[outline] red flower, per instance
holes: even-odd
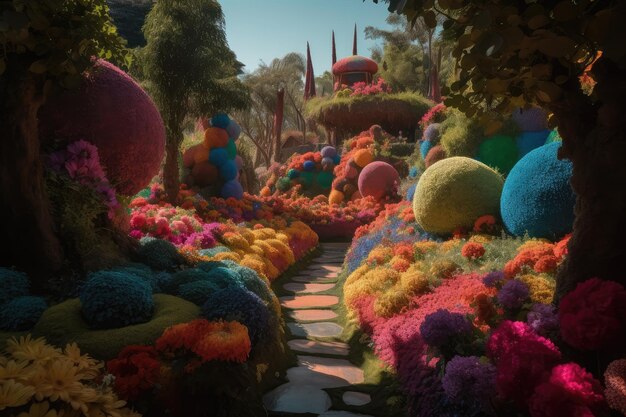
[[[556,271],[558,265],[558,261],[556,257],[551,255],[543,256],[536,261],[533,267],[534,270],[539,273],[551,273]]]
[[[487,294],[478,294],[474,300],[473,305],[477,320],[481,323],[487,323],[494,317],[498,314],[498,312],[493,302],[493,298]]]
[[[108,371],[115,376],[115,390],[125,399],[133,399],[138,397],[142,393],[152,388],[157,382],[160,376],[161,364],[158,359],[157,351],[152,346],[142,346],[132,345],[124,348],[120,353],[116,359],[110,360],[107,364]]]
[[[554,251],[553,249],[554,254],[559,260],[566,256],[568,253],[568,244],[571,238],[571,234],[567,234],[562,240],[555,244]]]
[[[579,284],[575,290],[569,293],[562,298],[559,308],[560,326],[563,339],[570,345],[581,350],[595,350],[604,348],[610,344],[623,342],[626,331],[626,289],[618,283],[594,278]]]
[[[483,257],[485,253],[485,249],[483,245],[479,243],[473,242],[467,242],[462,248],[461,253],[463,256],[471,260],[475,260]]]
[[[485,215],[480,217],[476,220],[474,224],[473,231],[477,233],[494,233],[497,229],[496,224],[497,226],[497,221],[495,217],[491,215]]]

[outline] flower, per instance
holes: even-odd
[[[476,316],[478,322],[487,323],[498,314],[498,312],[493,302],[492,297],[487,294],[480,294],[475,297],[473,305]]]
[[[603,408],[604,400],[600,383],[589,373],[574,362],[556,366],[552,370],[548,381],[538,386],[529,401],[529,409],[532,417],[550,417],[591,416],[598,415],[594,412]]]
[[[533,330],[539,334],[544,336],[548,333],[558,329],[559,322],[554,306],[547,304],[538,303],[533,305],[527,316],[527,322]]]
[[[8,407],[17,407],[26,404],[33,396],[35,391],[32,387],[24,385],[12,379],[0,382],[0,411],[1,411]]]
[[[473,242],[468,242],[462,247],[461,252],[462,255],[470,260],[475,260],[479,259],[483,257],[485,253],[485,249],[483,245],[479,243]]]
[[[425,343],[433,347],[439,347],[447,345],[454,338],[470,335],[472,331],[472,325],[463,314],[453,313],[445,309],[440,309],[426,316],[424,321],[420,327],[420,332]]]
[[[575,289],[561,299],[559,313],[561,332],[564,341],[573,347],[582,350],[596,350],[621,341],[626,333],[626,290],[620,283],[593,278],[577,285]]]
[[[494,271],[487,274],[483,277],[483,282],[485,286],[494,288],[498,287],[504,282],[506,278],[504,272],[500,271]]]
[[[604,373],[604,379],[606,388],[605,393],[607,403],[612,408],[626,415],[626,359],[622,359],[611,362]]]
[[[56,357],[60,354],[60,350],[47,345],[44,338],[33,339],[30,334],[29,335],[18,338],[20,339],[12,338],[7,342],[6,351],[12,355],[12,357],[18,360],[30,361],[47,360]]]
[[[115,377],[115,387],[118,393],[125,399],[133,399],[138,397],[142,393],[152,388],[157,382],[160,375],[161,364],[158,359],[157,350],[150,346],[137,346],[131,345],[124,348],[120,353],[116,359],[110,360],[107,364],[107,368]]]
[[[460,356],[456,356],[450,360],[446,366],[444,375],[442,381],[443,388],[449,399],[456,403],[463,404],[471,404],[475,402],[488,404],[490,398],[495,397],[496,383],[496,367],[487,361],[481,361],[481,359],[475,356],[464,357]]]
[[[545,373],[560,361],[561,357],[560,352],[550,340],[536,334],[528,324],[521,322],[515,322],[506,320],[491,335],[487,342],[486,351],[488,357],[493,360],[497,368],[497,385],[498,391],[504,398],[513,400],[522,406],[532,394],[535,388],[541,381]]]
[[[23,412],[16,417],[60,417],[64,414],[58,412],[54,409],[51,409],[49,402],[45,401],[38,403],[32,403],[29,408],[28,412]]]
[[[478,218],[475,222],[473,227],[473,231],[477,233],[494,233],[497,229],[497,221],[495,217],[491,215],[485,215]]]
[[[205,361],[218,360],[236,362],[242,363],[246,361],[251,350],[251,345],[247,327],[237,321],[218,321],[213,323],[211,330],[203,337],[198,342],[193,351]]]
[[[524,302],[528,299],[529,295],[528,287],[523,282],[516,280],[510,280],[503,285],[497,295],[497,300],[504,308],[515,309],[521,307]]]
[[[47,367],[41,391],[37,393],[37,398],[45,397],[53,401],[62,400],[68,402],[71,397],[79,395],[83,388],[78,371],[73,362],[68,359],[60,358],[52,363]]]

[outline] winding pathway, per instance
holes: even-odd
[[[321,417],[373,417],[346,411],[332,410],[332,400],[324,389],[346,387],[342,397],[344,404],[352,406],[365,406],[371,401],[370,394],[349,390],[350,386],[364,383],[364,374],[363,370],[349,362],[349,345],[339,340],[344,328],[333,321],[338,315],[334,310],[339,305],[339,298],[334,295],[318,294],[332,290],[335,287],[349,243],[321,243],[322,255],[314,259],[309,266],[283,285],[284,290],[294,294],[280,298],[290,335],[289,346],[297,355],[297,366],[287,370],[288,382],[276,388],[264,396],[264,402],[267,410],[278,415],[317,415]]]

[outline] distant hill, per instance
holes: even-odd
[[[153,0],[106,0],[110,8],[110,14],[119,32],[128,42],[128,47],[136,47],[145,45],[145,40],[142,32],[142,28],[146,16],[153,4]]]

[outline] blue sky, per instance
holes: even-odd
[[[381,41],[365,40],[364,30],[365,26],[390,27],[384,22],[388,13],[385,2],[374,4],[372,0],[305,0],[218,0],[222,6],[225,17],[227,38],[231,49],[236,53],[238,60],[246,64],[245,71],[250,72],[257,68],[261,61],[268,63],[274,58],[281,57],[290,52],[306,53],[306,41],[310,42],[315,75],[319,75],[331,67],[331,30],[335,30],[338,59],[352,54],[353,24],[357,24],[358,51],[360,55],[370,56],[370,48]]]

